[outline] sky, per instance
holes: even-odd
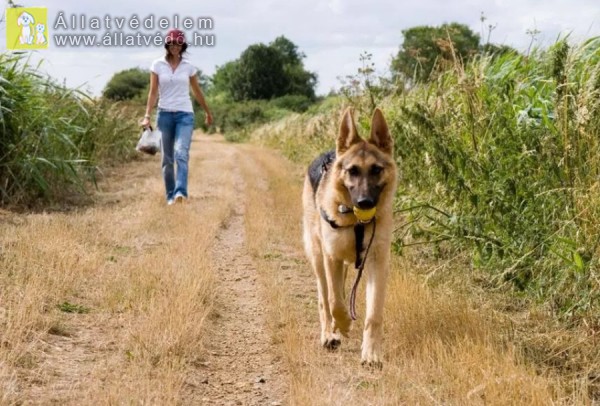
[[[180,25],[186,16],[192,19],[194,27],[185,31],[189,38],[195,32],[209,42],[212,37],[215,45],[188,47],[190,61],[206,74],[212,75],[217,67],[237,58],[250,44],[269,43],[282,34],[294,42],[305,55],[304,66],[318,75],[317,94],[325,94],[341,85],[339,78],[354,74],[360,66],[359,56],[364,52],[370,53],[378,74],[388,74],[391,60],[402,43],[402,30],[421,25],[437,26],[445,23],[456,22],[464,24],[487,40],[489,24],[493,26],[490,42],[508,45],[523,51],[527,50],[533,37],[526,33],[536,30],[535,45],[548,47],[561,35],[569,34],[573,43],[600,34],[600,0],[414,0],[410,1],[394,0],[203,0],[162,1],[140,0],[91,2],[79,0],[15,0],[24,7],[48,7],[49,49],[31,51],[31,64],[41,62],[40,69],[70,87],[76,87],[98,96],[115,72],[135,67],[148,69],[152,61],[164,54],[162,46],[122,46],[58,47],[52,40],[58,34],[79,34],[92,32],[100,37],[107,33],[115,35],[115,18],[125,18],[128,23],[135,14],[140,21],[154,15],[153,29],[130,31],[150,36],[158,32],[167,32],[157,26],[159,17],[165,17],[172,27],[177,15]],[[112,29],[100,28],[96,32],[70,26],[71,16],[88,21],[94,17],[103,20],[108,16]],[[0,52],[6,49],[5,24],[0,22]],[[213,28],[199,27],[198,18],[211,18]],[[60,12],[70,27],[56,26]],[[482,12],[486,19],[482,25]]]

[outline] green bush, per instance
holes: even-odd
[[[307,111],[315,102],[307,96],[301,95],[286,95],[281,97],[271,100],[270,104],[274,107],[300,113]]]
[[[284,96],[269,101],[265,100],[256,100],[240,102],[235,102],[225,99],[212,99],[207,102],[212,111],[214,119],[214,127],[223,134],[227,140],[237,142],[245,140],[250,132],[258,126],[269,122],[278,120],[298,110],[304,110],[314,103],[304,96]],[[196,126],[204,128],[204,114],[196,114]]]
[[[127,113],[122,106],[104,101],[97,101],[82,92],[65,88],[38,74],[36,70],[29,66],[21,54],[0,54],[0,204],[28,204],[40,199],[46,201],[59,200],[68,193],[75,192],[84,193],[86,181],[94,180],[98,164],[128,159],[133,155],[137,132],[136,124],[133,117],[139,117],[139,112],[135,114]],[[133,106],[128,110],[137,110]]]
[[[251,101],[249,102],[231,102],[220,104],[215,104],[212,108],[215,122],[214,125],[227,137],[229,133],[249,128],[250,125],[262,123],[266,121],[266,117],[265,112],[267,103],[263,101]]]
[[[109,81],[103,91],[103,97],[111,100],[118,101],[144,98],[148,92],[150,80],[150,71],[138,68],[132,68],[116,73]]]
[[[403,175],[401,207],[409,213],[410,234],[413,238],[434,241],[449,240],[462,247],[472,248],[474,265],[489,269],[495,282],[509,281],[566,315],[587,310],[599,299],[598,274],[600,270],[600,211],[599,166],[600,146],[600,38],[594,38],[574,50],[561,40],[546,52],[535,52],[527,57],[515,54],[480,58],[466,67],[443,73],[435,82],[413,89],[408,97],[396,100],[391,123]]]

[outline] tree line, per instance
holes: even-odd
[[[270,100],[285,96],[294,96],[311,101],[316,101],[315,90],[318,78],[316,73],[308,71],[304,66],[303,60],[306,56],[295,43],[284,36],[280,36],[268,44],[259,43],[251,45],[245,49],[237,59],[218,66],[214,74],[210,77],[200,73],[201,84],[209,97],[236,102],[242,102],[254,100]],[[517,51],[510,47],[482,42],[480,35],[474,32],[467,25],[456,23],[448,23],[437,26],[418,26],[402,30],[403,41],[392,61],[390,69],[394,80],[407,84],[429,81],[458,61],[465,63],[477,55],[484,54],[498,55]],[[115,74],[108,83],[103,92],[103,97],[114,100],[122,100],[146,97],[149,82],[147,69],[133,68]]]

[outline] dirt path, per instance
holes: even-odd
[[[264,287],[247,249],[245,225],[245,195],[247,191],[238,146],[224,142],[221,137],[195,137],[190,158],[190,199],[188,203],[169,207],[165,204],[158,160],[151,158],[131,164],[109,177],[94,206],[68,213],[19,215],[4,213],[0,220],[0,268],[5,266],[9,272],[0,275],[0,289],[5,293],[0,299],[0,404],[135,404],[286,405],[289,382],[278,347],[268,326]],[[73,304],[73,313],[66,313],[61,303]],[[30,235],[41,235],[39,240],[28,240]]]
[[[246,233],[244,227],[245,207],[243,203],[246,189],[240,167],[236,165],[233,170],[234,180],[234,194],[240,201],[233,205],[231,215],[226,220],[211,249],[211,255],[217,274],[217,291],[215,312],[212,319],[211,332],[206,344],[208,352],[207,360],[204,364],[206,377],[202,380],[204,390],[193,393],[189,400],[197,400],[209,404],[281,405],[285,397],[286,385],[280,356],[276,352],[267,326],[263,288],[259,281],[257,271],[246,249]],[[233,149],[233,146],[218,145],[205,138],[207,148],[214,150],[225,148]],[[237,153],[229,154],[228,159],[238,163],[239,157]]]

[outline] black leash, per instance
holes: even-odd
[[[366,249],[365,254],[360,262],[360,253],[362,250],[362,244],[364,237],[364,224],[360,223],[355,226],[356,246],[356,250],[357,256],[355,266],[358,272],[354,283],[352,289],[350,299],[350,313],[352,320],[356,321],[356,315],[355,304],[357,287],[358,287],[366,261],[368,253],[373,241],[376,229],[376,219],[374,216],[373,221],[373,231],[368,245]]]
[[[374,239],[376,228],[376,216],[372,218],[373,225],[373,231],[368,245],[366,249],[364,257],[361,258],[360,254],[362,251],[364,239],[365,223],[359,222],[354,225],[356,258],[355,263],[355,267],[357,270],[357,275],[351,291],[350,302],[350,313],[352,320],[356,320],[355,302],[356,298],[356,293],[366,261],[368,253]],[[335,221],[328,216],[324,209],[320,208],[321,217],[334,229],[342,228]]]

